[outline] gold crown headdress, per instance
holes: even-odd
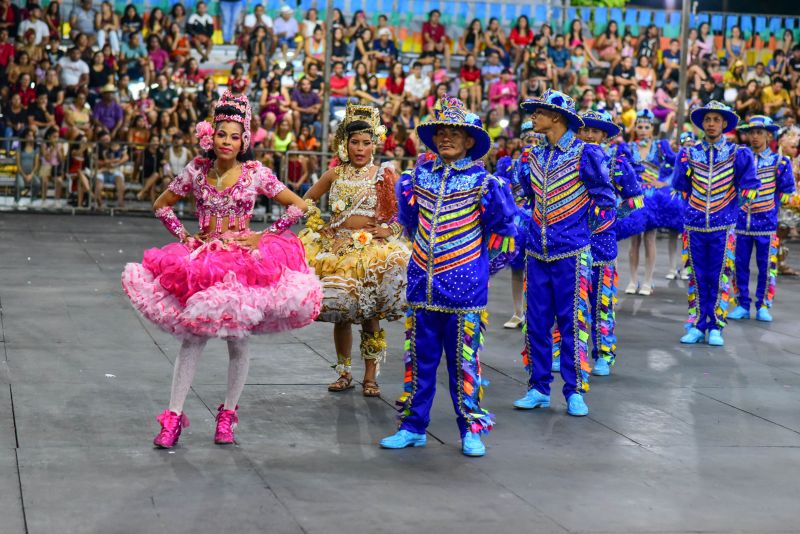
[[[347,103],[345,117],[338,127],[334,138],[333,147],[334,151],[338,156],[339,160],[344,163],[349,162],[347,148],[348,134],[347,129],[349,125],[355,122],[362,121],[368,124],[368,127],[358,131],[350,132],[350,136],[357,133],[368,133],[372,135],[374,142],[381,142],[385,139],[386,131],[386,127],[382,124],[379,109],[371,106]]]

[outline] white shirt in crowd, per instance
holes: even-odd
[[[299,26],[297,20],[291,17],[288,21],[282,17],[278,17],[274,23],[274,32],[276,35],[285,34],[282,36],[288,39],[293,39],[299,31]]]
[[[431,87],[431,81],[429,77],[422,75],[416,77],[412,74],[406,78],[404,87],[405,91],[409,93],[417,99],[422,99],[429,95]]]
[[[197,13],[192,13],[189,17],[187,21],[187,26],[192,25],[199,24],[203,26],[214,25],[214,18],[207,13],[201,16]]]
[[[62,86],[69,87],[76,86],[80,81],[81,76],[84,74],[89,75],[89,67],[86,62],[80,59],[73,61],[67,55],[58,60],[57,64],[60,69],[60,82]]]
[[[255,13],[250,13],[245,16],[244,23],[245,28],[254,28],[260,25],[269,28],[273,28],[273,21],[271,17],[265,13],[261,15],[260,23],[257,19]]]
[[[49,28],[45,22],[41,20],[31,21],[33,20],[26,19],[21,22],[18,29],[18,35],[22,38],[29,29],[35,30],[35,38],[34,45],[40,45],[43,39],[49,36]]]

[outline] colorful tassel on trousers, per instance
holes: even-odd
[[[780,238],[774,233],[771,237],[769,255],[767,289],[764,301],[764,305],[768,308],[772,308],[774,298],[776,289],[778,269],[778,254],[780,247]]]
[[[415,356],[414,352],[415,348],[415,311],[410,307],[406,313],[405,327],[406,331],[404,345],[404,365],[405,369],[404,382],[404,391],[395,403],[400,413],[397,418],[401,421],[411,414],[411,407],[417,381],[416,376],[417,372]]]
[[[591,266],[592,260],[591,255],[588,251],[581,254],[578,259],[578,291],[575,315],[575,351],[579,359],[580,373],[575,373],[579,376],[580,383],[577,389],[584,392],[589,392],[589,377],[592,369],[588,359],[588,343],[590,336],[590,325],[589,292],[591,284]]]
[[[699,315],[698,300],[698,293],[697,282],[691,260],[689,246],[689,233],[684,231],[682,237],[683,244],[682,255],[682,259],[684,266],[684,270],[688,277],[687,289],[688,303],[688,316],[686,324],[688,328],[697,325]]]
[[[715,309],[715,317],[718,328],[725,328],[727,314],[730,308],[730,303],[732,292],[732,283],[735,273],[735,253],[736,237],[733,230],[729,230],[726,236],[726,246],[724,252],[723,266],[720,274],[719,287],[719,294]]]
[[[595,340],[598,356],[607,360],[612,366],[615,362],[616,341],[615,328],[615,305],[617,301],[617,290],[618,274],[614,262],[604,265],[600,273],[601,279],[598,284],[598,291],[593,312],[597,322],[596,328],[597,336]]]
[[[488,325],[488,311],[469,313],[460,318],[460,330],[461,340],[460,344],[461,360],[461,402],[467,427],[471,432],[485,434],[491,430],[494,424],[494,416],[480,406],[484,388],[489,383],[482,379],[479,355],[484,343],[485,332]]]

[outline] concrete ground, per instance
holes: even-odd
[[[251,375],[241,400],[239,445],[225,448],[213,445],[213,416],[224,395],[227,359],[223,342],[210,342],[185,410],[193,422],[174,451],[153,450],[156,416],[167,404],[176,341],[138,318],[120,288],[120,273],[126,262],[139,261],[144,248],[167,243],[169,236],[154,219],[0,214],[0,295],[2,330],[0,361],[0,533],[265,533],[547,533],[796,532],[800,463],[800,378],[799,281],[780,279],[773,323],[732,324],[726,331],[726,348],[679,345],[686,310],[684,282],[664,281],[666,240],[660,240],[658,287],[652,298],[621,296],[618,316],[619,362],[610,378],[594,378],[587,400],[592,412],[588,418],[569,418],[562,395],[554,393],[552,409],[533,412],[513,411],[510,403],[525,392],[520,333],[501,328],[511,309],[508,272],[494,279],[490,309],[493,314],[482,364],[490,383],[484,404],[498,416],[485,459],[462,457],[449,395],[437,397],[427,448],[392,451],[379,450],[377,441],[394,430],[394,402],[402,383],[401,324],[389,324],[390,355],[381,375],[384,399],[364,399],[358,389],[337,396],[326,392],[334,359],[330,325],[320,323],[293,333],[253,339]]]

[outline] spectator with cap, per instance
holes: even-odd
[[[288,51],[297,49],[296,38],[299,32],[299,25],[297,21],[293,16],[293,10],[289,6],[284,4],[280,9],[280,17],[274,23],[274,31],[277,43],[281,50],[285,60],[288,60]]]
[[[92,120],[96,127],[101,128],[105,128],[110,134],[113,139],[116,139],[123,124],[124,112],[122,108],[115,98],[117,92],[117,88],[113,83],[109,83],[101,88],[101,100],[94,104],[92,116]]]
[[[90,46],[97,42],[97,35],[95,27],[95,23],[97,12],[92,6],[93,4],[92,0],[81,0],[79,4],[75,5],[72,10],[69,17],[70,29],[70,38],[74,41],[79,34],[87,35]]]
[[[186,30],[196,51],[200,54],[203,62],[207,62],[213,46],[212,39],[214,31],[214,23],[213,19],[207,12],[207,4],[203,1],[199,1],[196,6],[196,12],[189,17]]]

